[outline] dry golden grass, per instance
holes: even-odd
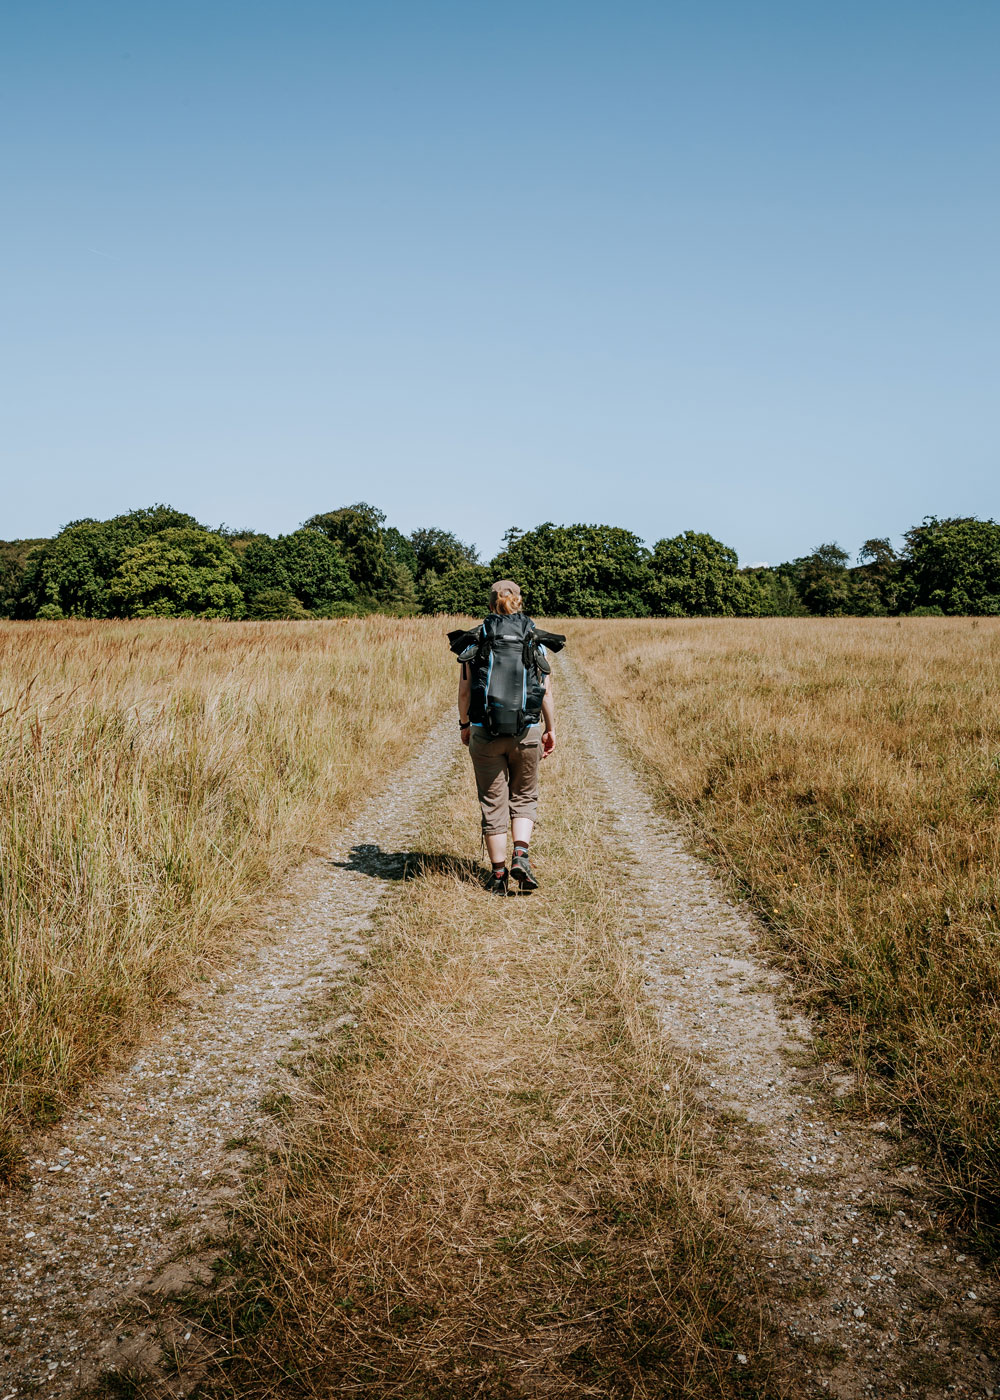
[[[4,990],[0,1021],[0,1163],[10,1167],[21,1127],[57,1112],[76,1085],[128,1046],[166,998],[220,953],[242,913],[331,828],[380,775],[402,759],[450,694],[454,681],[439,620],[368,619],[311,624],[98,623],[0,624],[0,902],[3,924],[0,967]]]
[[[870,1074],[867,1091],[882,1109],[892,1105],[921,1130],[943,1185],[982,1227],[996,1227],[1000,1213],[1000,623],[986,619],[777,620],[634,621],[567,624],[573,651],[651,776],[665,806],[690,816],[706,844],[740,879],[796,968],[800,986],[824,1012],[831,1045]]]
[[[233,1256],[238,1275],[197,1320],[228,1331],[229,1364],[211,1394],[241,1397],[363,1395],[466,1400],[471,1396],[762,1397],[776,1393],[740,1225],[725,1218],[725,1184],[695,1171],[704,1147],[685,1106],[684,1077],[664,1053],[627,942],[615,853],[604,845],[601,814],[592,812],[585,775],[559,754],[544,766],[544,814],[537,854],[545,890],[532,898],[501,900],[486,895],[467,852],[479,825],[467,760],[410,865],[414,876],[391,894],[374,954],[354,1002],[361,1022],[315,1058],[286,1120],[284,1142],[239,1216],[244,1247]]]

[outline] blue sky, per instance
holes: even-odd
[[[707,530],[738,548],[742,562],[790,558],[832,538],[853,552],[867,535],[897,535],[927,513],[1000,515],[998,392],[1000,361],[1000,5],[799,0],[522,3],[263,0],[5,0],[0,19],[2,494],[0,538],[50,534],[68,520],[167,500],[207,521],[285,532],[312,513],[367,498],[402,529],[437,523],[492,554],[507,526],[584,520],[626,525],[649,541],[689,528]]]

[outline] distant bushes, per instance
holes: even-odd
[[[246,530],[207,529],[190,516],[162,504],[102,521],[73,521],[51,540],[0,542],[0,616],[51,619],[70,617],[180,617],[280,619],[328,618],[379,611],[402,616],[418,613],[484,613],[491,579],[507,575],[519,580],[530,609],[537,614],[600,617],[685,616],[846,616],[1000,614],[1000,525],[990,519],[929,517],[908,531],[900,554],[883,537],[866,540],[854,565],[837,543],[820,544],[811,554],[774,566],[740,567],[735,549],[707,534],[688,530],[647,547],[638,536],[618,526],[545,523],[530,531],[509,529],[500,552],[488,565],[480,561],[475,547],[434,526],[406,535],[386,525],[384,513],[364,502],[312,516],[295,532],[275,537]]]

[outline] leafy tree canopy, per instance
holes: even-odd
[[[489,568],[478,562],[477,551],[449,531],[428,525],[405,537],[375,506],[363,502],[311,517],[299,531],[275,538],[244,528],[205,529],[187,514],[161,504],[104,520],[71,521],[52,540],[0,542],[0,616],[53,618],[164,615],[240,616],[243,605],[255,617],[337,616],[383,609],[405,615],[418,610],[482,614],[490,580],[504,573],[520,581],[529,610],[538,613],[612,617],[638,615],[779,615],[1000,614],[1000,524],[972,517],[928,518],[907,532],[902,555],[883,537],[871,537],[861,546],[855,568],[837,543],[821,543],[811,554],[774,566],[740,569],[734,550],[708,534],[690,531],[659,541],[651,552],[628,530],[602,525],[545,523],[528,532],[512,528]]]
[[[419,580],[429,569],[440,575],[451,569],[478,564],[478,554],[475,546],[463,543],[452,532],[430,527],[413,531],[410,538],[417,562],[416,576]]]
[[[758,610],[757,594],[753,584],[739,571],[737,552],[708,534],[688,530],[675,537],[658,541],[653,549],[650,568],[651,580],[648,595],[655,613],[676,616],[742,615]]]
[[[1000,615],[1000,523],[971,517],[939,518],[926,516],[922,524],[907,531],[902,591],[904,606],[909,609],[939,608],[944,614]]]
[[[45,606],[67,617],[104,617],[114,614],[114,604],[108,587],[126,551],[153,535],[167,528],[201,528],[191,516],[164,504],[123,514],[104,522],[88,519],[70,523],[32,555],[28,562],[16,611],[19,616],[35,616]]]
[[[303,528],[319,531],[340,547],[347,564],[351,579],[358,593],[378,599],[397,584],[398,580],[386,543],[384,527],[385,514],[364,501],[353,505],[310,517]]]
[[[533,613],[572,616],[610,617],[646,615],[649,610],[645,601],[650,582],[649,553],[637,536],[619,527],[580,524],[560,527],[548,522],[526,533],[513,529],[506,533],[503,551],[492,561],[491,573],[513,578],[522,588],[528,609]]]
[[[236,580],[239,568],[237,557],[222,536],[198,527],[164,529],[126,550],[109,585],[109,593],[117,615],[127,617],[197,617],[210,618],[241,617],[244,612],[243,594]]]
[[[303,620],[309,618],[310,614],[295,595],[286,589],[274,588],[267,588],[258,593],[248,602],[247,615],[254,620]]]
[[[418,586],[421,612],[428,613],[466,614],[481,617],[488,611],[490,587],[493,577],[490,569],[483,565],[466,562],[449,567],[439,574],[433,568],[425,571]]]
[[[8,618],[14,616],[18,598],[22,590],[27,565],[31,555],[49,542],[44,539],[0,541],[0,617]]]
[[[741,571],[746,583],[748,601],[747,616],[806,616],[807,611],[799,595],[794,568],[789,563],[776,566],[759,566],[747,568]]]
[[[385,529],[383,535],[386,551],[392,563],[396,566],[402,566],[415,579],[418,572],[418,564],[417,555],[411,539],[404,535],[395,526]]]
[[[302,528],[288,535],[279,537],[276,543],[290,589],[307,609],[319,609],[331,603],[352,599],[355,591],[346,561],[340,548],[317,532]]]
[[[261,536],[246,543],[241,556],[241,582],[246,598],[251,599],[264,592],[278,592],[292,594],[292,588],[279,541],[266,536]],[[324,539],[317,534],[316,539]]]
[[[799,593],[806,610],[814,615],[827,616],[844,615],[849,611],[850,585],[847,568],[849,554],[833,542],[817,546],[810,555],[798,558],[794,562]]]
[[[888,539],[883,537],[867,539],[861,547],[857,556],[859,567],[851,574],[851,611],[857,615],[887,614],[895,612],[899,604],[902,561]]]

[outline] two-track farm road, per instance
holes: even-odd
[[[439,1380],[437,1366],[488,1366],[480,1318],[511,1303],[507,1331],[489,1334],[511,1353],[502,1388],[493,1373],[453,1395],[618,1395],[615,1378],[599,1379],[601,1340],[611,1337],[614,1303],[584,1255],[563,1251],[551,1266],[579,1271],[579,1294],[567,1294],[564,1315],[514,1327],[514,1312],[542,1287],[547,1222],[578,1215],[592,1250],[599,1156],[592,1124],[580,1113],[587,1094],[611,1122],[615,1064],[588,1060],[586,929],[563,933],[586,916],[587,902],[571,907],[574,822],[589,860],[607,842],[606,870],[642,968],[645,992],[683,1068],[662,1078],[666,1101],[678,1093],[717,1149],[703,1189],[737,1196],[752,1225],[751,1253],[779,1361],[768,1395],[984,1397],[1000,1393],[996,1348],[1000,1289],[941,1229],[917,1173],[903,1166],[889,1133],[839,1114],[810,1052],[811,1027],[789,1010],[781,977],[763,959],[752,918],[731,903],[710,870],[687,852],[681,834],[660,818],[571,660],[558,666],[561,780],[573,792],[537,841],[543,888],[529,901],[498,901],[494,911],[471,882],[440,889],[440,922],[457,924],[441,955],[492,987],[479,1001],[477,1072],[499,1097],[495,1122],[528,1180],[532,1131],[544,1134],[552,1193],[520,1200],[517,1173],[487,1207],[470,1187],[466,1211],[449,1215],[468,1181],[493,1181],[495,1144],[472,1131],[458,1146],[449,1135],[483,1090],[471,1087],[463,1110],[460,1056],[469,1050],[448,1019],[476,989],[458,981],[420,1027],[441,1025],[441,1094],[451,1066],[455,1109],[449,1118],[412,1101],[393,1132],[420,1131],[421,1155],[450,1172],[447,1198],[426,1204],[428,1241],[447,1228],[451,1242],[480,1260],[466,1299],[384,1337],[397,1356],[411,1346],[415,1376]],[[67,1395],[108,1365],[143,1368],[144,1354],[117,1343],[121,1301],[141,1296],[152,1313],[157,1295],[183,1287],[183,1243],[193,1246],[192,1280],[204,1283],[204,1240],[226,1230],[226,1209],[239,1191],[246,1137],[267,1144],[280,1130],[260,1102],[277,1089],[294,1089],[278,1066],[299,1039],[324,1038],[333,1027],[308,1020],[325,990],[355,974],[377,904],[388,892],[397,923],[433,896],[377,854],[410,850],[433,797],[467,790],[472,782],[450,712],[420,753],[339,837],[333,859],[311,861],[292,880],[264,944],[247,955],[149,1044],[128,1073],[97,1087],[85,1107],[39,1143],[31,1162],[32,1194],[9,1196],[1,1252],[0,1398]],[[641,1306],[657,1272],[642,1239],[620,1234],[608,1258]],[[496,1035],[504,985],[516,1001],[531,977],[506,1041]],[[534,1043],[560,1093],[531,1088]],[[371,1394],[438,1394],[407,1379],[400,1390],[372,1382]],[[523,1206],[531,1228],[509,1230],[501,1216]],[[733,1345],[733,1382],[713,1394],[740,1394],[738,1346]],[[478,965],[473,918],[490,920]],[[557,781],[549,764],[543,776],[543,818]],[[471,856],[479,833],[462,827],[454,839]],[[161,1373],[150,1395],[184,1394],[183,1375],[172,1391]],[[488,1276],[490,1228],[497,1232],[495,1284]],[[503,1087],[508,1068],[520,1076],[512,1104]],[[402,1216],[398,1236],[419,1234],[419,1220]],[[591,1153],[587,1186],[575,1147]],[[376,1330],[356,1345],[382,1346]]]

